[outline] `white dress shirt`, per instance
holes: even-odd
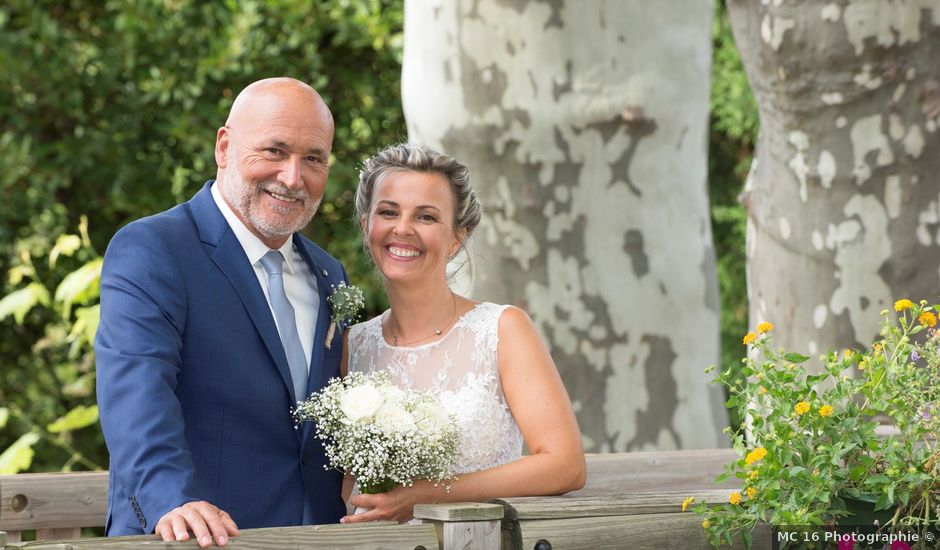
[[[285,259],[283,277],[285,293],[295,311],[296,323],[309,372],[317,315],[320,302],[316,278],[310,267],[293,245],[289,237],[280,250]],[[258,280],[270,308],[271,304],[268,288],[267,278],[259,261],[270,249],[247,228],[225,201],[219,188],[219,182],[215,182],[211,188],[212,197],[244,250]]]

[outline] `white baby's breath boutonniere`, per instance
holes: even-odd
[[[347,326],[356,320],[359,313],[364,306],[364,298],[361,289],[354,285],[348,285],[342,281],[337,285],[333,285],[333,291],[327,299],[331,308],[331,320],[324,344],[329,350],[337,328]]]

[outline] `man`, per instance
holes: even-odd
[[[346,512],[340,494],[342,475],[326,469],[322,446],[307,427],[296,428],[290,412],[296,401],[321,388],[330,377],[337,376],[342,347],[339,333],[327,350],[325,343],[330,314],[327,298],[332,287],[347,279],[341,264],[298,232],[313,217],[324,192],[334,128],[331,113],[316,91],[295,79],[277,78],[252,83],[236,98],[225,125],[218,130],[215,151],[217,174],[191,200],[168,211],[129,224],[115,235],[106,252],[101,281],[101,318],[96,340],[98,399],[102,426],[111,457],[107,535],[156,533],[166,540],[187,540],[192,532],[201,547],[225,544],[238,528],[336,522]]]

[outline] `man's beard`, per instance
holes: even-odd
[[[236,163],[233,163],[224,175],[225,180],[221,190],[223,195],[233,208],[260,233],[267,238],[275,239],[287,236],[305,227],[315,214],[320,204],[320,200],[313,202],[305,188],[292,191],[280,183],[268,181],[249,185],[241,176]],[[272,205],[273,212],[264,214],[257,201],[266,190],[301,201],[306,211],[297,218],[292,209],[286,209]],[[277,217],[277,213],[283,214]]]

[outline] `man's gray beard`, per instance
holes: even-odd
[[[274,182],[262,182],[253,186],[246,183],[241,176],[237,166],[233,164],[230,171],[226,171],[222,188],[223,195],[238,213],[252,225],[256,230],[267,238],[274,239],[288,236],[304,228],[310,221],[318,209],[322,199],[315,202],[308,216],[304,216],[294,224],[279,223],[265,219],[263,215],[254,208],[253,199],[260,198],[261,193],[268,190],[290,197],[299,199],[305,202],[309,200],[309,194],[305,191],[298,192],[289,190],[281,184]],[[274,206],[275,213],[281,208]]]

